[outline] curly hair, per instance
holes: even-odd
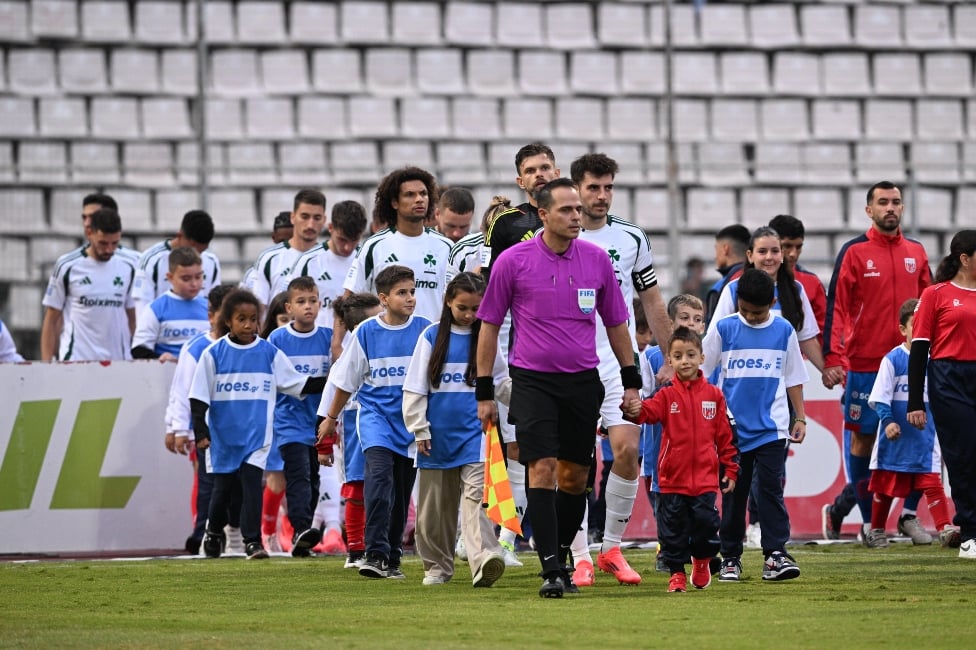
[[[397,212],[391,204],[399,198],[400,188],[403,183],[411,181],[420,181],[424,183],[428,193],[428,207],[425,219],[429,220],[433,218],[434,211],[438,196],[437,185],[434,176],[427,171],[415,166],[410,166],[394,170],[380,181],[375,194],[374,212],[387,227],[395,227],[397,220]]]

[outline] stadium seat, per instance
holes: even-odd
[[[228,173],[228,184],[246,187],[257,185],[272,185],[279,182],[276,167],[274,149],[272,143],[259,143],[248,142],[244,143],[230,143],[227,147]]]
[[[953,140],[960,140],[964,139],[963,124],[963,104],[957,100],[935,100],[921,99],[916,102],[916,136],[920,139],[940,141]]]
[[[364,2],[356,1],[346,1],[341,3],[340,16],[341,35],[343,43],[352,44],[388,44],[390,39],[389,26],[389,18],[386,3],[368,1]]]
[[[50,231],[55,234],[79,237],[83,234],[81,217],[82,199],[88,190],[73,188],[53,188],[50,193]],[[14,203],[10,205],[12,214],[44,214],[44,200],[42,190],[16,190],[6,191],[0,190],[0,209],[8,205],[10,198],[14,196]],[[21,207],[26,207],[27,212],[21,212]],[[22,192],[25,196],[16,196]],[[0,224],[4,219],[0,218]]]
[[[703,52],[678,52],[673,55],[673,66],[672,81],[674,93],[678,95],[714,95],[718,92],[717,68],[714,54]]]
[[[671,8],[671,37],[673,46],[684,47],[696,47],[700,44],[696,26],[696,18],[697,8],[690,3],[675,4]],[[658,4],[651,6],[649,11],[650,37],[652,45],[664,45],[664,8]]]
[[[119,212],[122,220],[123,236],[132,235],[136,233],[154,231],[152,216],[151,194],[148,190],[125,188],[109,188],[105,191],[115,198],[119,206]]]
[[[24,42],[30,40],[31,36],[28,25],[28,2],[21,0],[0,2],[0,41],[9,42]]]
[[[61,49],[58,58],[58,67],[61,91],[68,93],[80,93],[91,94],[103,92],[107,89],[106,64],[103,50],[91,48],[82,49],[78,48]]]
[[[290,39],[292,43],[315,45],[331,45],[338,42],[337,11],[337,5],[333,3],[325,3],[317,1],[296,1],[290,3]]]
[[[976,205],[976,186],[970,185],[961,186],[957,188],[955,205],[955,223],[957,228],[970,227],[973,221],[973,206]]]
[[[487,179],[484,152],[481,143],[467,142],[440,142],[435,145],[436,153],[436,173],[439,183],[471,186],[485,183]],[[476,205],[476,217],[479,209]]]
[[[799,7],[800,13],[801,35],[803,44],[816,47],[847,46],[851,44],[850,26],[848,20],[847,8],[841,6],[805,4]]]
[[[728,52],[719,55],[720,84],[721,92],[728,95],[766,95],[770,88],[768,67],[765,54],[756,52]]]
[[[697,160],[699,171],[699,177],[702,184],[708,186],[735,186],[748,184],[750,179],[742,145],[737,143],[724,143],[709,142],[697,144]]]
[[[154,206],[159,232],[173,232],[185,213],[191,210],[201,208],[201,203],[196,190],[173,189],[171,190],[160,190],[154,193]],[[208,206],[208,212],[212,214],[213,210],[212,206]],[[218,235],[223,234],[220,230],[216,230]]]
[[[799,145],[788,143],[768,143],[762,142],[756,144],[754,165],[755,171],[755,179],[757,183],[795,185],[802,182],[802,165]]]
[[[20,184],[64,184],[67,180],[67,156],[65,144],[61,142],[36,142],[27,141],[20,143],[18,160],[19,180]]]
[[[496,42],[499,46],[526,48],[539,47],[543,46],[543,34],[542,5],[534,3],[499,2],[496,6]]]
[[[793,194],[793,215],[803,222],[806,230],[812,232],[827,232],[841,230],[845,227],[843,197],[840,190],[829,188],[807,188],[795,190]]]
[[[184,185],[194,185],[199,183],[200,161],[200,150],[197,142],[177,142],[176,147],[176,171],[179,184]],[[208,183],[212,186],[223,186],[227,184],[227,170],[226,149],[223,144],[212,143],[207,146],[207,163]]]
[[[872,3],[854,6],[854,30],[855,42],[859,47],[867,49],[898,49],[903,45],[902,32],[901,9],[896,6]]]
[[[374,95],[383,96],[406,96],[414,94],[412,52],[409,48],[372,48],[366,51],[365,65],[366,75],[366,91]]]
[[[392,4],[392,21],[393,33],[392,44],[399,45],[438,45],[442,42],[441,33],[441,19],[440,4],[433,2],[417,2],[401,0]]]
[[[203,4],[204,15],[203,20],[205,38],[208,43],[224,45],[234,44],[236,40],[233,3],[228,0],[212,0]],[[188,9],[187,32],[188,40],[195,41],[197,34],[196,7],[192,5]]]
[[[643,146],[637,142],[607,143],[600,143],[596,149],[615,160],[619,166],[619,171],[613,181],[618,185],[626,185],[643,186],[647,180],[645,171],[646,167],[643,151]]]
[[[899,97],[920,95],[922,93],[920,64],[918,55],[913,53],[879,53],[872,56],[874,91],[875,96],[895,96]]]
[[[212,98],[206,100],[204,115],[207,137],[216,140],[238,140],[244,137],[241,102],[236,99],[220,99]]]
[[[740,191],[741,215],[741,222],[751,229],[766,223],[773,217],[778,214],[790,212],[790,193],[787,189],[760,187],[746,187]],[[735,222],[734,215],[730,214],[730,218],[723,227]]]
[[[28,271],[28,243],[26,239],[9,237],[0,237],[0,282],[19,281],[27,280],[29,276]]]
[[[757,108],[757,101],[752,99],[714,99],[711,103],[711,135],[713,140],[734,142],[755,141],[759,139]]]
[[[809,138],[807,103],[801,99],[767,99],[760,102],[760,124],[763,140],[772,141],[801,141]]]
[[[157,53],[151,50],[123,49],[111,50],[109,59],[111,87],[114,92],[123,93],[150,94],[160,92]]]
[[[501,137],[501,121],[498,100],[460,97],[452,100],[452,131],[455,138],[465,140],[492,140]]]
[[[411,141],[387,141],[382,144],[382,169],[391,170],[408,166],[416,166],[431,171],[436,177],[434,161],[431,144],[424,141],[417,142]]]
[[[973,70],[970,54],[959,52],[957,53],[928,53],[924,55],[924,67],[925,93],[930,96],[949,96],[970,97],[973,92]]]
[[[261,97],[245,99],[246,117],[246,130],[247,138],[253,140],[279,139],[284,140],[294,137],[295,133],[293,111],[293,103],[291,98],[267,98]]]
[[[39,103],[39,134],[43,136],[64,137],[82,137],[87,135],[87,113],[84,99],[78,98],[40,98]]]
[[[630,218],[633,222],[645,230],[655,230],[659,231],[667,229],[669,216],[668,207],[669,203],[667,189],[639,188],[634,191],[633,209],[634,211]],[[661,263],[655,257],[655,266]],[[659,253],[663,249],[658,249]]]
[[[249,44],[283,44],[287,39],[285,28],[284,3],[263,1],[241,0],[236,6],[237,39],[240,43]]]
[[[678,99],[673,102],[674,113],[673,118],[675,140],[685,142],[698,142],[708,140],[708,104],[707,100],[687,99]]]
[[[648,45],[647,21],[647,14],[644,6],[609,2],[600,2],[597,6],[597,37],[602,47],[612,49],[629,47],[634,48],[642,48]]]
[[[345,183],[369,185],[375,184],[379,178],[384,174],[378,156],[376,144],[372,142],[349,142],[347,143],[335,143],[330,146],[330,158],[334,181],[338,183]]]
[[[976,99],[971,98],[966,101],[966,113],[968,117],[967,123],[968,121],[967,129],[969,140],[976,140]]]
[[[0,142],[0,183],[13,184],[15,180],[15,171],[13,153],[13,143],[9,142]]]
[[[235,97],[254,96],[261,92],[258,70],[258,60],[256,51],[247,49],[224,49],[213,52],[211,56],[211,81],[213,92],[219,96]]]
[[[628,141],[632,142],[657,139],[658,135],[657,107],[655,102],[649,99],[624,97],[607,99],[607,137],[612,140]]]
[[[851,156],[849,145],[845,143],[804,143],[801,147],[801,156],[803,168],[803,179],[806,184],[827,185],[846,185],[852,183]]]
[[[915,199],[917,202],[918,228],[929,231],[947,231],[952,229],[953,191],[949,189],[921,186]],[[941,253],[930,254],[930,260],[935,267],[941,257]],[[972,227],[972,217],[956,224],[961,227]],[[911,213],[911,206],[907,204],[905,212]]]
[[[33,95],[52,95],[58,93],[55,58],[53,50],[32,48],[30,49],[14,49],[9,51],[7,60],[9,81],[8,85],[11,91],[15,93]]]
[[[962,143],[962,161],[963,175],[964,179],[967,183],[971,183],[976,180],[976,140],[970,140]],[[971,206],[976,204],[970,204],[970,210]]]
[[[121,183],[117,146],[113,143],[79,141],[70,143],[70,154],[72,177],[72,183],[79,185],[101,186]]]
[[[515,75],[514,52],[506,50],[472,50],[467,53],[467,66],[468,86],[472,94],[490,96],[508,96],[516,94],[514,81]]]
[[[731,189],[702,188],[692,187],[687,190],[687,200],[686,209],[688,229],[713,233],[720,229],[729,223],[736,211],[736,198],[735,191]]]
[[[435,140],[448,138],[451,134],[451,126],[447,98],[439,98],[426,97],[422,98],[406,98],[401,100],[400,107],[400,133],[403,137]]]
[[[746,6],[739,4],[713,4],[709,3],[703,5],[699,13],[701,43],[705,46],[712,47],[744,46],[748,44],[749,40],[746,27]]]
[[[181,98],[176,98],[154,97],[156,98],[144,98],[141,103],[141,118],[144,137],[152,139],[177,139],[190,137],[193,132],[190,123],[190,116],[187,101]]]
[[[281,182],[287,184],[319,186],[327,175],[327,166],[325,152],[325,147],[322,143],[306,142],[295,142],[293,143],[281,143],[278,147],[278,157],[280,164]]]
[[[955,6],[953,11],[954,21],[954,34],[956,46],[963,48],[976,49],[976,5],[960,3]]]
[[[393,137],[398,135],[397,116],[395,104],[392,98],[360,96],[349,98],[350,135],[355,138],[378,138]]]
[[[953,43],[950,28],[950,23],[949,7],[926,3],[904,7],[905,41],[907,46],[928,49],[951,48]]]
[[[462,95],[466,93],[461,49],[422,49],[416,50],[416,66],[417,90],[423,95]]]
[[[210,243],[207,250],[215,254],[221,261],[222,280],[227,283],[228,279],[224,275],[224,264],[240,260],[240,254],[239,239],[232,237],[225,237],[215,236]]]
[[[812,105],[813,135],[815,139],[838,140],[858,140],[862,135],[860,102],[853,100],[842,100],[814,99]]]
[[[370,189],[364,191],[358,188],[342,187],[335,187],[329,186],[322,189],[331,205],[344,201],[350,200],[358,203],[366,208],[367,214],[371,214],[374,204],[374,200],[375,188],[371,185]],[[262,206],[267,193],[267,189],[262,195]],[[290,206],[291,202],[291,196],[285,204]],[[267,214],[272,215],[277,214],[277,212],[268,212]],[[291,192],[292,196],[295,192]]]
[[[823,82],[823,94],[830,96],[857,97],[870,95],[872,91],[869,72],[867,55],[863,53],[824,53],[821,63]]]
[[[832,247],[829,235],[805,234],[803,245],[802,256],[803,260],[802,265],[807,269],[807,263],[814,264],[826,264],[833,261],[835,257]],[[821,283],[827,283],[830,278],[829,274],[820,276]]]
[[[749,21],[750,41],[753,46],[766,49],[776,49],[784,47],[792,47],[800,44],[794,7],[789,4],[758,4],[749,6]]]
[[[646,145],[647,174],[649,184],[667,184],[668,153],[666,144],[653,142]],[[698,168],[693,145],[689,143],[677,144],[676,151],[676,162],[678,179],[681,184],[698,183]]]
[[[135,3],[135,40],[142,44],[163,44],[168,45],[185,43],[183,3],[175,3],[163,0],[154,0]]]
[[[25,329],[40,330],[43,311],[41,305],[43,288],[35,284],[12,284],[7,302],[10,306],[10,319],[7,323],[12,329]]]
[[[48,236],[44,237],[33,237],[28,240],[28,255],[29,262],[27,268],[29,278],[36,280],[46,280],[50,277],[54,264],[59,257],[76,246],[76,238]]]
[[[556,101],[556,137],[565,140],[601,141],[605,138],[604,127],[605,118],[602,100],[593,98],[561,98]]]
[[[0,91],[7,91],[5,74],[6,68],[6,55],[4,51],[0,50]]]
[[[571,57],[570,88],[573,93],[584,95],[599,95],[614,96],[619,95],[617,59],[616,55],[610,52],[601,51],[597,52],[572,52]]]
[[[546,5],[545,23],[546,27],[546,45],[553,49],[572,50],[577,51],[596,47],[596,40],[593,29],[594,19],[590,3],[574,2],[560,2]]]
[[[911,140],[913,131],[912,102],[906,100],[868,99],[864,105],[865,117],[864,121],[865,129],[864,135],[869,139],[884,140]]]
[[[820,66],[820,57],[816,54],[797,52],[776,52],[773,58],[773,91],[779,95],[818,96],[822,93]]]
[[[78,35],[78,17],[76,0],[31,0],[31,32],[36,38],[75,39]]]
[[[568,174],[570,167],[572,161],[586,154],[592,153],[593,149],[590,143],[581,136],[577,136],[570,140],[555,139],[549,142],[558,160],[558,165],[564,174]],[[509,151],[512,152],[518,150],[517,146]],[[515,157],[510,155],[511,158]]]
[[[959,145],[954,142],[930,142],[926,141],[914,143],[911,148],[911,158],[916,180],[925,183],[948,184],[960,183],[961,178]]]
[[[362,73],[359,52],[351,49],[337,49],[333,50],[319,49],[314,51],[312,61],[313,86],[316,91],[333,94],[361,92],[363,88],[362,79]]]
[[[567,93],[566,54],[560,52],[536,50],[537,51],[521,51],[518,55],[518,88],[523,95],[561,96]]]
[[[33,136],[37,131],[37,121],[35,115],[33,100],[29,98],[5,96],[0,96],[0,137],[14,137]],[[83,111],[84,106],[82,102],[81,106]]]
[[[514,185],[514,180],[518,175],[514,166],[514,155],[525,142],[509,141],[490,141],[487,148],[487,167],[489,175],[489,181],[497,183],[504,188],[498,191],[512,199],[513,206],[523,202],[523,193]],[[554,150],[557,160],[557,164],[561,164],[564,157],[559,152]]]
[[[664,94],[664,71],[665,63],[663,53],[642,51],[625,51],[620,54],[621,92],[630,95],[650,95],[659,96]]]
[[[634,214],[633,192],[629,187],[625,187],[617,184],[615,178],[615,188],[610,213],[611,214],[627,221],[633,222]]]
[[[214,222],[216,232],[223,234],[249,234],[258,231],[258,221],[256,211],[254,192],[248,189],[232,190],[219,189],[211,192],[209,196],[209,212]]]
[[[298,137],[326,140],[342,140],[348,137],[345,100],[334,97],[316,97],[299,97],[298,102]]]
[[[309,82],[308,61],[305,51],[294,49],[274,50],[262,52],[260,56],[260,65],[262,84],[265,93],[274,94],[300,95],[309,92],[310,86]]]
[[[264,250],[272,245],[270,237],[266,234],[253,235],[242,238],[241,243],[241,259],[249,264],[253,264]],[[282,207],[289,208],[290,201],[271,206],[273,214],[282,211]],[[326,195],[329,204],[334,206],[334,202],[331,196]],[[278,208],[277,212],[273,212],[273,208]],[[265,214],[264,209],[261,214]]]
[[[479,2],[448,2],[444,22],[444,29],[446,41],[452,45],[471,47],[491,46],[493,42],[495,29],[494,22],[494,13],[492,4]]]
[[[855,179],[857,183],[870,185],[881,179],[902,179],[906,177],[906,172],[903,148],[902,143],[886,142],[858,142],[855,146]]]
[[[163,50],[161,59],[162,78],[162,89],[165,93],[184,95],[196,95],[198,91],[197,86],[198,79],[197,70],[197,53],[193,50]]]
[[[553,128],[552,105],[548,99],[504,99],[502,105],[504,134],[507,138],[531,141],[550,139],[553,135]]]
[[[157,143],[132,142],[123,144],[123,159],[124,181],[126,185],[137,187],[147,187],[151,188],[170,187],[174,186],[173,159],[173,151],[171,145],[167,143]]]

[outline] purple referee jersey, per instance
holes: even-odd
[[[512,366],[537,372],[574,373],[596,368],[599,363],[595,343],[595,313],[599,313],[605,325],[611,327],[626,322],[629,316],[623,295],[618,285],[606,251],[591,243],[574,238],[565,254],[558,255],[548,248],[540,236],[508,248],[493,264],[491,277],[477,315],[485,322],[501,325],[508,309],[512,312],[514,338],[509,361]]]

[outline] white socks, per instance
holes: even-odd
[[[639,479],[626,480],[611,471],[607,480],[605,497],[606,505],[606,518],[603,542],[600,553],[604,553],[620,545],[622,537],[625,531],[631,516],[639,484]]]
[[[334,466],[328,467],[319,465],[320,497],[313,518],[313,527],[320,527],[324,524],[325,530],[336,529],[341,529],[340,486],[337,470]]]
[[[507,468],[510,483],[517,514],[520,520],[524,515],[527,503],[525,480],[526,476],[525,471],[525,466],[518,462],[513,461],[509,461]],[[515,533],[503,527],[502,528],[499,537],[499,542],[514,545],[516,537]]]
[[[588,528],[587,524],[588,520],[588,501],[585,509],[581,527],[574,538],[570,548],[573,559],[573,566],[578,566],[580,561],[586,561],[592,564],[592,560],[589,553],[587,532]]]

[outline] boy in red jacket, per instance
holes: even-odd
[[[661,558],[671,570],[668,592],[685,592],[688,585],[684,564],[690,550],[692,561],[692,585],[698,589],[705,589],[711,583],[710,560],[719,551],[720,516],[716,505],[721,467],[726,475],[721,479],[721,492],[726,493],[733,491],[738,473],[737,452],[726,413],[726,402],[721,391],[706,380],[699,369],[704,359],[700,335],[685,327],[678,327],[674,332],[668,346],[667,360],[675,373],[671,382],[661,387],[652,398],[641,401],[635,399],[621,405],[626,419],[641,424],[664,424],[658,463],[660,494],[658,504],[658,536],[662,547]]]

